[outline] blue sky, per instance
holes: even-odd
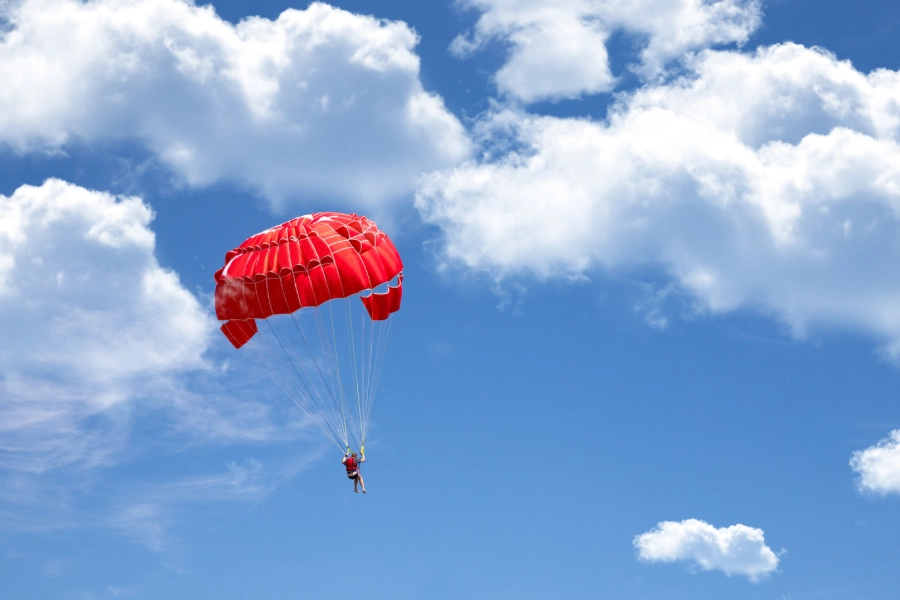
[[[376,598],[887,599],[897,596],[896,543],[900,487],[900,245],[900,7],[888,2],[718,0],[632,1],[468,0],[446,4],[400,0],[303,5],[227,1],[203,8],[177,0],[15,0],[0,4],[0,448],[0,590],[11,599],[198,598],[326,598],[352,594]],[[249,236],[296,216],[327,209],[374,217],[395,242],[405,262],[404,306],[395,318],[366,446],[366,496],[353,494],[333,444],[215,327],[213,277],[226,252]]]

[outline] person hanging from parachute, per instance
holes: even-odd
[[[359,468],[361,463],[365,462],[365,456],[363,451],[361,449],[361,456],[357,459],[357,453],[353,452],[348,455],[349,449],[348,447],[341,464],[345,465],[347,475],[354,483],[354,492],[359,493],[358,486],[361,487],[363,494],[366,494],[365,486]]]
[[[225,255],[225,266],[216,273],[215,309],[224,335],[245,356],[252,356],[261,368],[322,431],[341,450],[348,449],[342,461],[357,491],[365,488],[358,466],[365,461],[365,440],[390,328],[391,316],[400,309],[404,268],[399,254],[389,237],[364,215],[323,212],[295,218],[251,237]],[[348,452],[351,446],[360,448],[360,456]]]

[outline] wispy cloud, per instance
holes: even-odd
[[[202,504],[207,507],[223,503],[256,503],[262,501],[280,485],[294,477],[322,456],[324,448],[307,455],[267,467],[255,459],[229,463],[223,472],[183,478],[177,480],[155,484],[141,484],[128,489],[112,503],[106,524],[155,552],[167,550],[170,545],[169,530],[186,519],[187,512],[194,505]]]
[[[121,587],[111,585],[107,585],[107,590],[114,598],[123,597],[131,597],[139,595],[139,590],[135,588],[131,588]]]

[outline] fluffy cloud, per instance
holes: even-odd
[[[111,409],[146,388],[163,393],[172,392],[171,375],[206,367],[203,357],[214,323],[209,314],[180,283],[176,274],[159,266],[154,255],[154,233],[148,228],[153,212],[137,198],[119,198],[56,180],[49,180],[40,187],[22,186],[10,197],[0,196],[0,310],[5,324],[0,349],[0,465],[38,471],[69,462],[100,463],[125,440],[126,414]]]
[[[761,22],[760,2],[753,0],[634,0],[627,2],[614,0],[460,0],[460,4],[483,12],[470,36],[457,36],[450,49],[459,56],[466,56],[492,39],[503,39],[510,43],[508,62],[494,75],[500,93],[528,102],[546,99],[573,98],[581,95],[609,91],[615,86],[615,79],[610,70],[606,46],[609,36],[617,30],[646,38],[636,70],[646,77],[658,75],[667,63],[691,51],[734,42],[744,43]]]
[[[186,183],[199,186],[225,179],[255,189],[277,204],[302,194],[351,197],[357,202],[377,203],[410,192],[419,173],[456,163],[468,154],[468,141],[461,125],[445,108],[440,98],[423,90],[418,75],[415,33],[405,24],[356,15],[316,2],[303,11],[287,9],[275,22],[253,16],[235,26],[219,18],[210,6],[198,7],[188,0],[24,0],[0,4],[0,21],[6,21],[0,40],[0,145],[22,152],[63,148],[68,140],[139,140]]]
[[[900,429],[891,432],[889,437],[881,441],[876,445],[861,451],[854,452],[850,461],[851,467],[861,476],[858,483],[861,490],[884,494],[893,493],[900,493]]]
[[[640,559],[652,562],[665,562],[688,561],[705,570],[719,570],[728,575],[744,575],[754,582],[775,571],[779,563],[779,558],[765,543],[763,531],[740,524],[722,528],[717,528],[701,520],[690,519],[680,522],[667,521],[659,523],[655,529],[635,537],[633,541]]]
[[[484,153],[480,160],[430,175],[418,190],[417,205],[426,220],[443,228],[446,259],[502,278],[531,273],[542,278],[582,276],[591,268],[625,269],[640,265],[661,265],[702,307],[715,313],[750,307],[778,317],[800,337],[815,325],[862,330],[879,338],[893,357],[900,351],[900,276],[894,266],[900,262],[900,145],[900,73],[883,70],[864,75],[820,50],[785,43],[752,53],[705,51],[690,62],[691,77],[645,87],[622,99],[605,122],[536,116],[498,108],[477,125]]]

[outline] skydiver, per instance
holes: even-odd
[[[359,493],[358,485],[361,488],[364,495],[366,492],[363,480],[359,468],[360,464],[366,461],[363,453],[359,459],[357,459],[357,454],[354,452],[349,455],[349,457],[346,452],[341,463],[345,465],[348,478],[354,481],[354,492]]]

